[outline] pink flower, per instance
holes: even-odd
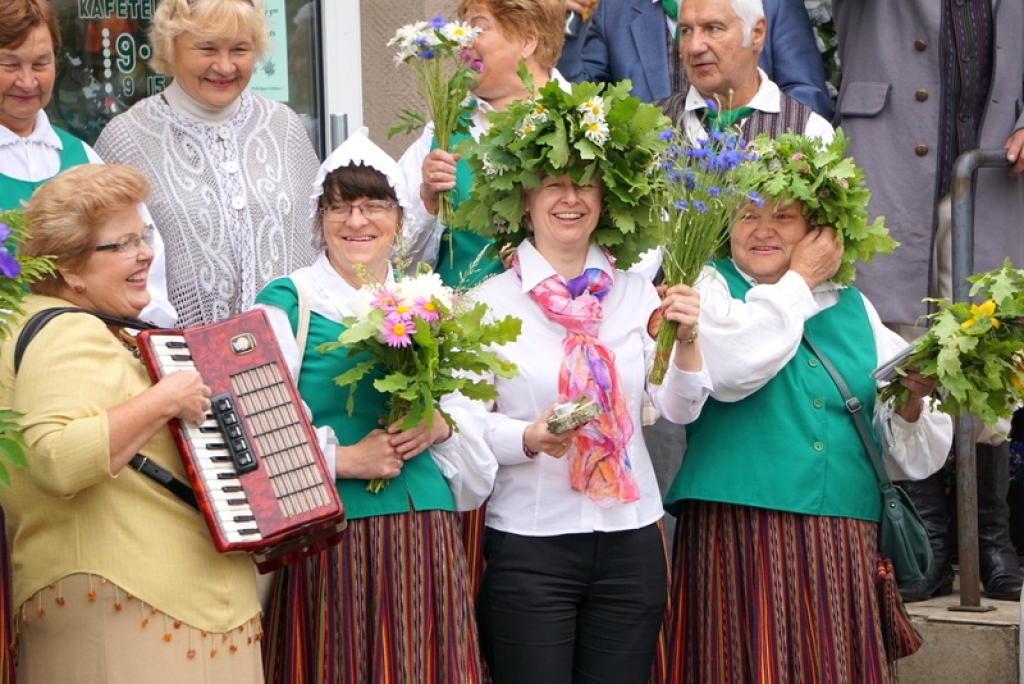
[[[804,158],[804,154],[799,152],[794,154],[791,158],[792,161],[797,161]]]
[[[404,317],[392,314],[387,317],[382,331],[386,342],[389,346],[396,347],[404,347],[412,345],[411,335],[416,332],[414,325],[411,321]]]
[[[482,72],[484,66],[482,60],[473,57],[469,50],[463,50],[460,54],[460,59],[470,68],[478,73]]]
[[[382,287],[375,292],[371,305],[383,311],[387,314],[394,313],[398,305],[398,296],[392,291]]]
[[[419,297],[414,301],[414,313],[428,323],[436,321],[440,316],[440,311],[431,298]]]

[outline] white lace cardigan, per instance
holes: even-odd
[[[107,124],[95,146],[106,162],[133,165],[145,174],[154,188],[148,205],[166,246],[168,295],[178,314],[180,327],[212,323],[251,308],[256,295],[267,282],[311,264],[317,253],[312,244],[312,223],[308,216],[308,201],[319,162],[298,116],[286,106],[246,91],[239,99],[238,111],[224,122],[206,123],[182,115],[159,94],[143,100]]]

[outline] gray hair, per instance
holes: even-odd
[[[762,0],[731,0],[731,8],[734,14],[740,19],[742,27],[742,47],[746,48],[750,47],[752,30],[756,25],[758,20],[764,17],[764,13]],[[680,9],[686,0],[680,0]]]

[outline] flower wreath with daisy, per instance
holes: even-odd
[[[616,259],[617,268],[629,268],[643,252],[657,245],[657,232],[650,229],[662,218],[654,203],[656,188],[665,181],[658,169],[658,153],[669,145],[663,132],[671,127],[671,121],[656,107],[629,95],[630,81],[613,84],[578,83],[567,92],[553,80],[537,91],[522,65],[519,72],[528,92],[537,92],[534,98],[510,104],[504,111],[487,114],[492,127],[478,141],[464,140],[457,147],[474,174],[468,198],[461,202],[453,224],[460,229],[469,229],[494,240],[499,252],[510,246],[515,247],[531,234],[525,215],[525,191],[539,188],[542,177],[566,175],[581,187],[600,177],[603,189],[602,212],[592,238]]]
[[[876,254],[889,254],[900,244],[891,238],[882,216],[869,223],[867,209],[871,194],[864,182],[863,173],[851,158],[844,156],[849,140],[839,128],[831,142],[823,146],[820,139],[793,133],[785,133],[772,138],[764,133],[753,142],[765,175],[757,191],[767,202],[798,200],[803,202],[803,216],[814,226],[833,227],[844,250],[840,268],[831,280],[839,285],[850,285],[856,277],[855,261],[870,262]],[[727,242],[723,250],[728,251],[729,247]]]

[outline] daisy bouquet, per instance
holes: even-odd
[[[350,357],[368,356],[335,380],[338,385],[351,388],[347,408],[350,413],[354,410],[354,393],[358,384],[370,371],[381,370],[384,374],[372,383],[378,391],[388,395],[386,426],[405,417],[400,427],[407,429],[424,422],[431,427],[436,408],[450,425],[452,420],[439,406],[440,397],[458,391],[471,400],[492,401],[498,396],[494,386],[475,378],[484,373],[510,378],[519,372],[514,365],[500,359],[492,348],[515,340],[520,333],[521,321],[511,315],[497,321],[488,316],[489,307],[456,292],[442,283],[439,275],[424,269],[417,274],[391,283],[366,285],[361,288],[354,306],[354,315],[341,321],[346,328],[337,341],[318,346],[323,353],[344,348]],[[387,480],[377,479],[369,482],[367,490],[377,493],[387,484]]]
[[[728,242],[733,213],[745,202],[763,203],[756,190],[761,177],[757,165],[749,163],[758,160],[758,155],[735,132],[711,131],[708,138],[691,145],[678,131],[666,130],[662,135],[670,144],[662,156],[660,168],[665,180],[658,191],[659,209],[664,219],[656,225],[662,250],[662,267],[665,285],[694,284],[707,261]],[[662,320],[656,339],[657,351],[650,377],[651,384],[661,384],[667,371],[678,328],[678,323]]]
[[[387,45],[398,46],[395,64],[407,64],[412,67],[420,93],[426,104],[429,117],[433,121],[436,144],[439,149],[449,150],[452,139],[457,133],[468,133],[471,108],[469,102],[469,90],[476,82],[476,75],[481,67],[480,61],[471,58],[467,48],[477,37],[480,30],[462,22],[448,22],[439,14],[429,21],[423,21],[401,27]],[[425,125],[424,115],[419,112],[404,109],[398,116],[402,123],[389,129],[389,137],[400,132],[410,133]],[[446,225],[451,225],[453,202],[449,191],[441,194],[437,216]]]
[[[939,410],[951,415],[971,413],[990,426],[1001,418],[1008,418],[1024,400],[1024,270],[1014,269],[1008,259],[1002,268],[970,277],[972,302],[950,303],[946,300],[925,300],[936,303],[939,309],[926,317],[930,322],[929,330],[916,344],[906,360],[895,371],[902,376],[908,367],[917,368],[923,375],[935,377],[941,392]],[[906,403],[910,391],[894,380],[881,391],[880,399],[891,399],[897,409]]]
[[[0,339],[7,338],[10,329],[24,313],[19,304],[27,293],[26,285],[45,274],[53,272],[54,268],[50,260],[44,258],[14,257],[11,252],[24,241],[28,225],[21,209],[0,212]],[[25,467],[27,463],[25,457],[26,445],[22,436],[18,420],[22,414],[3,408],[0,412],[0,484],[11,486],[8,466]]]

